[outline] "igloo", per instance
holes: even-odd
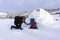
[[[50,13],[45,10],[41,8],[42,9],[37,9],[30,13],[30,14],[26,20],[27,23],[29,23],[31,18],[34,18],[37,23],[37,24],[41,24],[45,26],[50,25],[55,23],[54,19],[52,15],[50,15]]]

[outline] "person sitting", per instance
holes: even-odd
[[[30,25],[30,29],[39,29],[37,27],[37,23],[36,23],[34,18],[31,18],[30,21],[30,23],[27,23],[25,22],[26,25]]]

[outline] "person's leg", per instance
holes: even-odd
[[[13,27],[14,28],[16,29],[16,27],[15,26],[11,26],[11,31]]]
[[[38,27],[36,26],[30,26],[30,29],[38,29]]]
[[[17,29],[19,29],[19,25],[17,23],[16,28]]]
[[[24,28],[21,27],[22,23],[19,24],[19,29],[23,30],[22,29]]]
[[[17,23],[15,26],[11,26],[11,30],[12,28],[19,29],[19,25]]]

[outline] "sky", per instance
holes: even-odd
[[[46,9],[51,8],[60,8],[60,0],[0,0],[0,12],[17,12],[24,11],[28,11],[33,10],[39,8],[48,8]]]

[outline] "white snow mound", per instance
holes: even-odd
[[[31,13],[30,14],[28,18],[26,20],[27,23],[29,23],[31,18],[34,18],[37,23],[37,24],[41,24],[45,26],[51,25],[56,23],[55,22],[54,19],[52,15],[49,15],[51,14],[46,11],[47,10],[42,9],[38,9],[36,10],[35,10]]]
[[[7,13],[0,12],[0,17],[6,17],[7,15]]]

